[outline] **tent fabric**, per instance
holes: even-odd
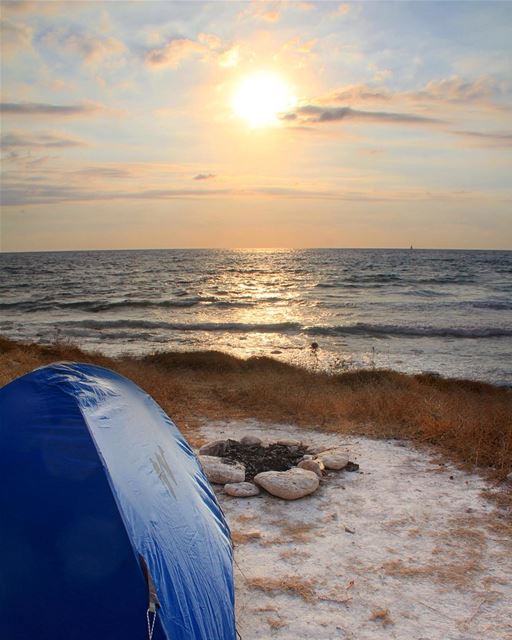
[[[128,640],[148,638],[146,615],[149,591],[147,573],[159,600],[154,640],[235,640],[232,550],[229,529],[213,492],[193,452],[174,424],[153,399],[130,381],[107,369],[85,364],[59,363],[35,370],[0,389],[0,637],[4,639]]]

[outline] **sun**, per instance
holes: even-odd
[[[263,71],[246,77],[239,85],[233,97],[232,106],[236,115],[247,122],[252,128],[271,126],[279,122],[278,115],[293,108],[297,101],[286,81],[276,73]]]

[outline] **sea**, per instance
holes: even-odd
[[[86,350],[115,356],[129,354],[138,356],[164,351],[217,350],[242,357],[267,356],[308,368],[336,372],[359,368],[389,368],[408,373],[431,372],[444,376],[486,381],[501,385],[512,385],[512,251],[327,249],[183,250],[150,250],[19,253],[0,253],[0,334],[14,339],[45,344],[58,340],[73,343]]]

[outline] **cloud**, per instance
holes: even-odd
[[[113,56],[121,54],[126,51],[126,47],[121,41],[109,36],[102,36],[84,33],[69,28],[52,30],[45,34],[43,41],[46,45],[58,49],[62,49],[67,52],[78,56],[87,64],[98,64]]]
[[[205,174],[207,173],[202,173],[195,175],[192,179],[198,181],[208,180],[212,179],[216,177],[216,175],[211,173]]]
[[[111,190],[101,191],[97,189],[89,190],[72,186],[59,184],[34,184],[32,181],[30,185],[15,184],[9,186],[4,179],[3,197],[2,201],[5,206],[14,206],[36,204],[51,204],[60,202],[128,200],[160,200],[190,198],[190,197],[231,195],[232,191],[228,189],[149,189],[137,191],[115,191]]]
[[[162,200],[222,197],[269,197],[274,198],[374,202],[384,201],[391,202],[455,200],[496,199],[495,197],[484,192],[460,191],[431,191],[423,189],[395,190],[388,189],[356,190],[346,189],[332,190],[328,189],[322,190],[295,187],[257,186],[245,189],[235,188],[213,189],[144,189],[137,191],[120,191],[108,190],[102,191],[97,188],[87,190],[64,184],[48,184],[40,183],[45,177],[34,175],[25,184],[19,180],[8,185],[4,180],[3,201],[4,206],[14,206],[44,204],[53,204],[61,202],[84,202],[126,200]],[[511,201],[512,195],[507,192],[500,195],[498,199],[502,201]]]
[[[213,34],[203,33],[199,33],[197,40],[199,43],[204,45],[208,48],[213,50],[222,48],[223,44],[222,40],[217,36]]]
[[[102,110],[100,106],[91,103],[72,105],[56,105],[44,103],[33,103],[29,102],[19,103],[11,103],[5,102],[0,104],[0,113],[4,115],[21,116],[53,116],[76,117],[87,116]]]
[[[5,15],[34,14],[48,14],[55,13],[58,9],[62,7],[62,2],[55,0],[51,2],[42,2],[34,0],[2,0],[1,6],[2,10]]]
[[[393,73],[390,69],[381,69],[377,67],[374,63],[368,63],[368,69],[373,72],[373,79],[377,82],[382,82],[392,77]]]
[[[267,22],[274,23],[278,22],[280,17],[280,14],[278,10],[268,10],[266,11],[258,12],[257,17]]]
[[[341,3],[334,12],[333,15],[336,16],[340,16],[345,15],[350,12],[351,8],[350,4],[346,3]]]
[[[31,47],[33,31],[30,27],[21,23],[16,23],[6,20],[2,20],[0,23],[0,43],[2,56],[9,56]]]
[[[156,48],[148,51],[145,56],[145,61],[148,66],[153,67],[166,67],[177,68],[182,61],[196,54],[204,52],[205,47],[196,41],[185,38],[177,38],[170,41],[161,47]]]
[[[393,102],[410,102],[424,105],[467,104],[486,106],[500,106],[499,101],[507,98],[507,85],[488,75],[472,80],[464,80],[458,77],[433,80],[422,87],[411,91],[393,91],[380,85],[358,84],[342,86],[316,101],[320,103],[338,102],[354,104],[354,103]]]
[[[504,95],[505,86],[494,78],[487,76],[483,76],[473,80],[464,80],[457,76],[449,78],[429,81],[423,88],[416,91],[403,93],[405,96],[416,101],[425,101],[446,102],[465,103],[469,102],[476,103],[481,103]]]
[[[316,105],[304,105],[299,107],[294,111],[283,115],[281,119],[288,120],[298,120],[304,123],[321,123],[351,120],[368,121],[377,123],[392,124],[416,124],[423,125],[440,124],[440,120],[414,114],[403,113],[367,111],[353,109],[350,107],[331,107]]]
[[[132,171],[123,168],[115,167],[107,167],[98,166],[94,167],[88,167],[72,172],[72,175],[79,178],[85,177],[89,178],[106,179],[126,179],[134,177]]]
[[[512,147],[512,132],[482,132],[466,130],[455,130],[450,132],[455,135],[463,137],[470,141],[474,142],[478,146],[508,147]]]
[[[333,92],[325,98],[326,101],[331,102],[341,102],[345,103],[364,102],[385,102],[390,100],[392,95],[388,90],[381,88],[375,88],[365,84],[358,84],[354,85],[347,85]]]
[[[293,5],[299,9],[299,10],[308,12],[314,9],[316,5],[312,2],[299,2]]]
[[[239,17],[242,18],[246,17],[255,19],[270,23],[276,23],[279,21],[284,3],[270,0],[253,0],[245,10],[241,13]]]
[[[217,61],[219,66],[227,68],[237,66],[240,60],[240,49],[238,45],[235,45],[219,53],[217,57]]]
[[[21,132],[17,132],[5,133],[0,136],[0,146],[5,149],[18,148],[67,148],[85,146],[83,141],[69,137],[63,134],[53,133],[43,133]]]
[[[291,51],[295,53],[303,54],[307,54],[311,53],[315,46],[317,45],[318,41],[317,39],[306,40],[302,40],[297,36],[286,42],[284,46],[283,45],[283,50],[287,50]]]
[[[169,41],[165,44],[148,50],[145,55],[145,63],[149,66],[155,68],[163,68],[167,67],[175,69],[184,61],[195,56],[200,56],[201,62],[209,62],[213,61],[224,67],[232,67],[238,64],[240,57],[240,50],[238,45],[227,45],[216,34],[200,33],[195,40],[188,38],[176,38]]]

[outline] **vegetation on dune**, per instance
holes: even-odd
[[[59,343],[49,346],[22,343],[0,338],[0,386],[39,366],[62,360],[88,362],[110,368],[130,378],[155,398],[194,443],[195,427],[206,418],[212,420],[254,418],[269,422],[290,422],[314,428],[376,437],[405,438],[415,442],[434,445],[453,460],[491,471],[496,479],[504,479],[512,470],[512,390],[484,383],[441,378],[430,375],[408,375],[386,370],[359,370],[333,375],[308,371],[268,358],[252,358],[244,360],[219,352],[159,353],[141,358],[130,357],[110,358],[100,354],[85,353],[71,344]]]

